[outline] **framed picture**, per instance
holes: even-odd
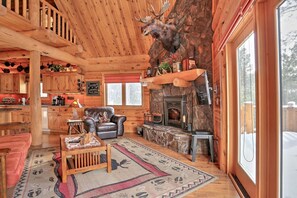
[[[178,64],[177,63],[173,63],[172,65],[173,73],[178,72]]]
[[[100,96],[100,82],[98,81],[87,81],[86,84],[86,92],[87,96]]]
[[[189,59],[188,62],[189,62],[188,67],[189,70],[193,69],[197,69],[196,62],[194,59]]]

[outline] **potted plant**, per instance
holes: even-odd
[[[158,67],[158,74],[161,74],[172,73],[172,69],[169,63],[167,62],[162,62]]]
[[[58,64],[52,64],[49,66],[49,70],[55,72],[59,72],[63,70],[63,66]]]

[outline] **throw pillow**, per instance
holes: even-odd
[[[104,111],[103,114],[102,119],[103,123],[109,122],[110,120],[108,117],[108,115],[106,111]]]

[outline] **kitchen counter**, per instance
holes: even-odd
[[[0,108],[0,123],[8,123],[12,121],[12,112],[15,111],[23,110],[20,108]]]
[[[21,108],[0,108],[0,112],[7,112],[11,111],[22,110]]]
[[[18,107],[16,108],[24,107],[28,107],[31,105],[25,105],[17,104],[9,105],[5,104],[7,105],[0,105],[0,108],[13,108]],[[43,107],[55,107],[53,108],[58,107],[56,108],[60,107],[64,107],[67,108],[71,106],[67,104],[68,105],[60,106],[54,106],[50,104],[44,104],[40,106]],[[84,108],[84,105],[83,106]]]
[[[27,104],[29,105],[14,104],[13,104],[11,105],[0,105],[0,108],[8,108],[23,107],[28,107],[31,105]],[[44,105],[41,105],[41,107],[62,107],[60,106],[54,106],[46,104],[42,104]],[[66,106],[61,106],[64,107],[68,107],[68,105]]]

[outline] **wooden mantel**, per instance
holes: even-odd
[[[159,76],[148,78],[141,79],[140,82],[157,85],[169,84],[173,83],[175,87],[186,87],[190,86],[190,85],[189,81],[193,81],[194,80],[206,71],[205,69],[195,69],[191,70],[180,72],[164,74]]]

